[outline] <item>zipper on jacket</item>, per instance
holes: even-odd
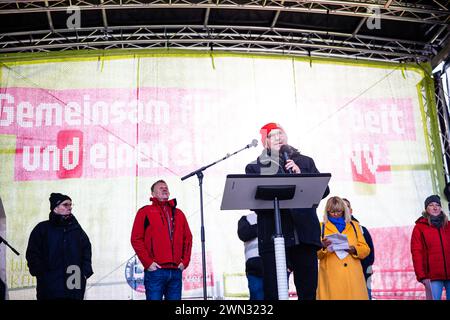
[[[441,233],[441,228],[439,228],[438,231],[441,244],[441,246],[443,257],[444,263],[444,267],[446,278],[447,279],[448,279],[448,275],[447,271],[446,260],[445,252],[444,248],[443,241]]]
[[[175,219],[174,212],[172,212],[173,217],[172,221],[171,221],[170,220],[170,212],[169,214],[165,214],[169,212],[167,212],[161,207],[160,209],[165,217],[166,217],[167,224],[170,242],[171,243],[172,259],[172,263],[174,260],[174,239],[175,229],[173,225],[175,223]],[[171,222],[172,222],[172,231],[171,228],[170,222]],[[168,210],[171,211],[171,208]]]
[[[171,225],[170,216],[166,214],[166,211],[162,210],[164,211],[163,213],[166,217],[168,229],[169,237],[171,242],[173,242],[173,233],[171,227]]]
[[[172,261],[174,261],[174,244],[175,240],[174,242],[175,232],[175,226],[173,226],[173,241],[171,238],[172,242],[171,240],[172,254]],[[173,219],[172,222],[174,225],[175,221],[175,213],[176,211],[174,207],[171,211],[172,211],[172,215]],[[178,265],[177,266],[178,268]]]
[[[421,234],[422,240],[426,250],[426,276],[429,277],[430,277],[429,257],[429,251],[425,237],[424,232],[422,229]]]

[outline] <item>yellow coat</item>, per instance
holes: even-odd
[[[369,255],[370,249],[367,244],[362,233],[359,225],[356,221],[352,221],[355,231],[349,222],[341,234],[347,235],[349,246],[353,245],[358,253],[355,255],[350,254],[340,261],[335,252],[330,252],[326,249],[322,249],[318,251],[319,265],[319,277],[317,295],[317,300],[368,300],[368,294],[360,259],[363,259]],[[325,224],[324,236],[339,232],[337,229],[330,221]]]

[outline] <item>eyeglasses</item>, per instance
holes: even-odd
[[[59,205],[66,207],[64,208],[68,208],[72,207],[73,209],[74,205],[73,203],[64,203]]]
[[[279,139],[280,138],[285,137],[285,133],[283,132],[273,132],[268,135],[268,139],[271,140]]]

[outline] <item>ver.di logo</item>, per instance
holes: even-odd
[[[144,280],[144,270],[143,266],[139,260],[136,255],[129,259],[128,261],[125,268],[125,275],[127,282],[132,289],[138,292],[144,293],[145,291]]]

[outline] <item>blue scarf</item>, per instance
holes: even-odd
[[[336,218],[335,218],[328,216],[328,220],[335,225],[339,232],[342,233],[342,232],[345,228],[346,227],[346,223],[344,217]]]

